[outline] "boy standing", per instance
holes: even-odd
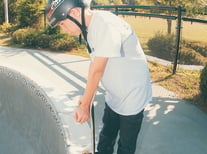
[[[97,149],[99,154],[112,154],[114,150],[113,148],[119,132],[118,149],[116,154],[134,154],[136,149],[136,142],[141,126],[144,108],[151,99],[152,93],[148,66],[144,53],[137,37],[129,24],[117,16],[107,11],[96,11],[90,9],[90,0],[49,0],[47,8],[47,15],[49,23],[53,27],[58,25],[66,32],[70,34],[78,35],[82,33],[87,43],[87,47],[91,57],[91,61],[85,90],[83,95],[80,100],[80,105],[78,109],[74,111],[74,117],[78,123],[85,123],[90,117],[90,104],[100,81],[105,89],[106,93],[105,98],[105,107],[103,119],[103,127],[99,137],[99,141]]]

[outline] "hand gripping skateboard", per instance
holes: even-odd
[[[97,154],[95,151],[95,121],[94,108],[94,104],[92,99],[92,102],[90,106],[90,112],[91,116],[90,119],[90,123],[91,137],[91,143],[92,153],[91,153],[87,150],[83,151],[82,154]]]

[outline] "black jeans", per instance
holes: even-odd
[[[126,116],[120,115],[116,113],[109,108],[107,104],[106,104],[104,112],[103,121],[103,127],[100,133],[99,137],[99,141],[97,149],[99,154],[113,154],[115,142],[119,132],[118,148],[117,153],[118,154],[134,154],[136,149],[136,144],[138,135],[141,127],[143,116],[143,111],[135,115]]]

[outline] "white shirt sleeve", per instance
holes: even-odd
[[[94,56],[101,57],[120,57],[121,55],[120,51],[121,49],[121,33],[116,29],[117,28],[112,26],[114,25],[104,24],[100,25],[97,29],[96,34],[96,39],[94,47]]]

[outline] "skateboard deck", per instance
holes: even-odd
[[[92,99],[92,102],[90,106],[90,112],[91,116],[90,119],[90,123],[91,137],[91,148],[92,152],[91,153],[87,150],[85,150],[81,153],[84,154],[97,154],[95,151],[95,121],[94,108],[94,104]]]

